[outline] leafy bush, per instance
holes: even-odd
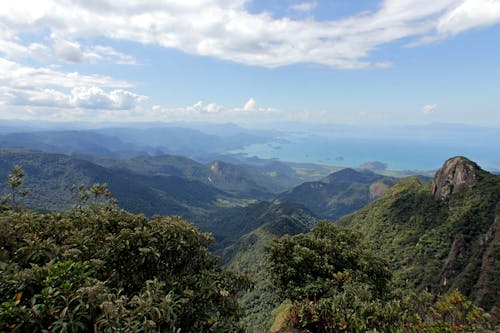
[[[120,210],[110,201],[94,200],[87,205],[79,205],[63,213],[42,214],[26,210],[5,208],[0,213],[0,331],[27,332],[57,331],[64,332],[122,331],[129,332],[234,332],[240,329],[237,324],[240,311],[235,296],[241,289],[249,287],[246,277],[222,269],[216,259],[206,249],[212,240],[211,236],[200,232],[191,225],[177,217],[154,217],[150,219]],[[94,187],[96,197],[108,196],[105,187]]]
[[[363,247],[360,234],[351,230],[337,227],[330,222],[320,222],[310,233],[293,236],[286,236],[275,242],[269,248],[270,270],[272,274],[274,283],[283,298],[294,300],[309,299],[318,299],[331,295],[347,281],[353,279],[367,284],[374,293],[379,296],[385,293],[391,275],[386,262]]]

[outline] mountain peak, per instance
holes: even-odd
[[[442,200],[446,198],[451,194],[460,192],[465,189],[472,188],[476,183],[480,169],[480,168],[477,164],[462,156],[459,156],[448,159],[436,173],[433,182],[433,195],[436,200]]]
[[[350,182],[369,183],[373,182],[383,177],[383,176],[376,174],[369,170],[357,171],[351,168],[346,168],[341,170],[340,170],[329,175],[322,179],[321,182],[326,183],[332,184],[340,182]]]

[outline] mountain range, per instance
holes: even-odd
[[[0,150],[0,177],[4,180],[14,165],[20,165],[26,174],[23,185],[31,192],[19,201],[23,205],[43,212],[64,210],[76,203],[76,196],[70,190],[72,185],[106,183],[122,209],[148,215],[181,215],[202,230],[212,233],[215,241],[210,250],[221,257],[221,263],[231,270],[248,272],[255,282],[254,288],[240,297],[246,313],[243,320],[246,326],[255,329],[267,329],[273,320],[272,310],[279,305],[266,269],[266,248],[282,236],[307,233],[321,220],[329,220],[341,226],[359,230],[369,248],[388,260],[393,276],[392,284],[401,290],[429,291],[438,294],[457,289],[486,310],[500,307],[500,283],[497,277],[500,271],[500,176],[487,172],[465,157],[452,157],[437,171],[432,181],[427,177],[407,177],[403,179],[379,174],[371,171],[247,158],[220,158],[204,162],[184,156],[165,153],[167,146],[158,139],[158,145],[147,145],[131,135],[125,142],[126,131],[116,128],[111,131],[105,129],[97,131],[55,131],[5,134],[0,137],[0,146],[13,145]],[[218,157],[216,141],[207,141],[208,155]],[[9,193],[8,184],[0,183],[0,195]],[[150,132],[150,142],[164,131]],[[226,138],[235,139],[234,133],[227,133]]]

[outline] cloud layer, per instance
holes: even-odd
[[[248,10],[251,0],[153,0],[131,1],[109,0],[94,1],[84,0],[17,0],[13,1],[0,1],[0,118],[9,117],[23,111],[23,116],[32,119],[38,117],[74,120],[79,119],[103,120],[144,119],[221,119],[228,120],[259,116],[265,118],[279,117],[281,112],[273,108],[260,108],[252,97],[239,107],[226,107],[221,104],[199,102],[186,107],[147,106],[148,96],[135,92],[136,86],[133,82],[115,79],[106,75],[86,74],[61,70],[75,64],[108,62],[127,65],[137,64],[135,58],[104,44],[113,40],[177,49],[190,54],[212,57],[248,65],[272,68],[300,63],[317,64],[339,69],[385,68],[392,65],[389,61],[372,59],[372,53],[388,44],[398,41],[407,46],[417,46],[450,38],[465,31],[500,23],[500,0],[382,0],[376,9],[336,20],[315,20],[311,13],[322,8],[320,1],[297,1],[287,10],[306,14],[299,18],[277,17],[267,12],[254,13]],[[438,106],[430,103],[421,109],[424,114],[434,113]],[[357,118],[362,119],[367,115],[360,111]]]
[[[214,57],[250,65],[274,67],[298,63],[314,63],[345,69],[386,66],[370,60],[370,53],[385,44],[408,38],[410,44],[422,43],[448,38],[466,30],[494,24],[500,22],[500,0],[383,0],[376,11],[363,13],[342,19],[329,21],[316,21],[312,19],[294,20],[286,17],[276,18],[267,12],[251,13],[247,10],[248,0],[199,0],[195,1],[173,0],[167,2],[158,0],[132,1],[107,0],[99,1],[83,1],[41,0],[37,1],[17,0],[0,3],[0,25],[2,41],[12,52],[18,52],[23,48],[31,48],[18,39],[21,33],[38,33],[49,30],[51,38],[55,40],[55,52],[62,59],[72,62],[80,62],[94,54],[94,59],[112,55],[116,61],[133,62],[131,58],[112,50],[83,50],[75,40],[86,38],[103,37],[179,49],[188,53]],[[312,10],[317,2],[302,2],[294,5],[295,10]]]

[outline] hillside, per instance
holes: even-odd
[[[322,218],[332,220],[336,220],[344,215],[349,214],[361,208],[371,201],[383,195],[388,188],[396,183],[396,178],[383,176],[366,170],[362,171],[356,171],[350,168],[346,168],[329,175],[319,181],[310,182],[306,182],[283,193],[278,196],[279,200],[299,203],[310,209],[313,213]]]
[[[432,183],[422,184],[414,177],[402,180],[379,199],[354,214],[341,219],[337,224],[357,229],[362,232],[370,246],[379,253],[389,259],[394,275],[394,282],[398,287],[419,290],[427,289],[433,292],[443,292],[457,288],[479,305],[489,309],[494,306],[500,306],[500,282],[497,277],[500,272],[500,238],[499,234],[500,212],[500,177],[489,173],[481,169],[474,163],[464,157],[455,157],[447,161],[437,173]]]
[[[127,170],[137,174],[149,176],[177,176],[192,180],[201,182],[237,196],[255,199],[265,199],[270,197],[275,193],[284,189],[274,181],[275,177],[268,176],[257,168],[252,168],[220,161],[215,161],[207,164],[203,164],[183,156],[162,154],[157,156],[142,155],[127,159],[113,159],[97,158],[89,156],[80,156],[83,158],[110,169],[119,170]]]
[[[240,300],[242,307],[245,311],[242,322],[249,330],[264,330],[271,326],[272,318],[272,311],[279,303],[267,271],[267,261],[266,248],[275,240],[285,235],[294,235],[307,232],[319,221],[305,210],[297,211],[298,207],[294,204],[295,214],[290,214],[290,211],[285,211],[277,216],[262,215],[260,219],[262,225],[244,235],[232,245],[226,248],[223,253],[223,262],[228,269],[241,272],[247,272],[255,283],[254,288],[244,293]],[[274,205],[269,208],[278,209],[284,204]]]
[[[23,204],[28,207],[44,211],[62,210],[75,203],[75,199],[70,192],[72,185],[106,183],[121,207],[135,213],[142,213],[150,216],[155,214],[172,215],[181,215],[187,217],[206,215],[210,210],[215,209],[220,205],[238,204],[240,200],[218,189],[198,181],[186,179],[178,176],[160,175],[145,175],[137,174],[125,169],[111,169],[80,159],[58,154],[50,154],[33,151],[10,149],[1,149],[0,154],[0,177],[4,179],[14,164],[20,165],[26,173],[25,185],[33,193],[24,198]],[[3,181],[0,186],[0,193],[7,192],[6,185]]]
[[[315,224],[317,219],[310,211],[300,204],[273,202],[262,201],[244,206],[237,206],[220,209],[207,216],[206,218],[194,218],[193,222],[203,230],[211,232],[215,236],[216,242],[214,250],[221,254],[222,250],[236,242],[243,236],[272,221],[281,221],[286,219],[309,228]],[[237,247],[232,250],[225,250],[223,261],[228,262],[236,253]]]

